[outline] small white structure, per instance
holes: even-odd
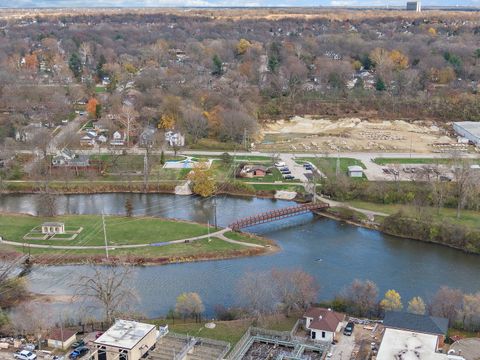
[[[46,222],[41,225],[41,228],[42,234],[50,234],[48,235],[57,234],[65,234],[65,227],[64,223],[56,222]]]
[[[362,167],[357,165],[353,165],[348,167],[348,176],[351,177],[363,177],[363,169]]]
[[[330,309],[311,307],[304,313],[305,324],[305,328],[310,331],[310,338],[315,341],[322,341],[331,342],[336,339],[336,333],[340,331],[344,317],[345,316]]]
[[[172,131],[167,131],[165,134],[165,139],[169,144],[171,147],[176,146],[184,146],[185,144],[185,140],[184,136],[180,133],[175,133]]]
[[[117,320],[104,334],[94,341],[94,346],[95,360],[140,360],[155,344],[159,333],[154,325],[125,320]]]
[[[436,360],[451,360],[456,359],[449,355],[437,352],[439,343],[439,339],[438,335],[412,332],[412,331],[387,328],[384,334],[376,360],[409,359]]]

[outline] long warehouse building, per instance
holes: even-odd
[[[463,122],[453,122],[453,128],[456,133],[472,142],[478,146],[480,146],[480,122],[465,121]]]

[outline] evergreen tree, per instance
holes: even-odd
[[[72,54],[69,60],[69,67],[72,72],[73,72],[74,76],[78,79],[81,77],[83,66],[81,62],[80,58],[77,53],[72,53]]]
[[[219,58],[217,54],[215,54],[212,59],[213,63],[213,68],[212,75],[219,76],[223,74],[223,64],[220,58]]]
[[[386,86],[383,80],[379,77],[378,76],[376,83],[375,82],[375,87],[377,91],[384,91],[386,90]]]

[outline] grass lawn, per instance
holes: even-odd
[[[434,219],[438,221],[443,221],[444,219],[448,219],[454,223],[459,223],[472,228],[480,229],[480,212],[469,210],[462,210],[460,218],[457,220],[456,213],[456,209],[450,208],[441,208],[439,214],[436,208],[428,208]],[[416,207],[398,204],[379,204],[362,201],[349,201],[348,204],[354,207],[373,211],[382,212],[388,214],[393,214],[402,209],[408,214],[411,214],[412,217],[416,217],[418,213]]]
[[[282,182],[293,183],[301,181],[298,179],[288,180],[284,179],[281,172],[276,168],[272,168],[271,173],[267,174],[263,177],[245,178],[239,178],[238,180],[246,182],[273,182],[280,181]]]
[[[155,324],[160,325],[165,325],[165,323],[169,323],[169,329],[173,332],[214,339],[229,342],[233,348],[235,344],[239,341],[245,332],[252,323],[252,321],[248,319],[243,320],[223,321],[215,322],[216,326],[214,329],[205,328],[205,322],[199,323],[184,322],[180,319],[176,319],[174,323],[170,318],[168,321],[163,320],[154,321]]]
[[[281,190],[290,191],[303,192],[304,190],[303,186],[299,185],[281,184],[250,184],[258,191],[266,191]]]
[[[98,93],[105,93],[106,91],[106,87],[104,86],[97,86],[95,87],[95,91],[98,95]]]
[[[448,164],[452,162],[452,159],[446,158],[396,158],[380,157],[373,160],[376,164],[382,165],[391,164]]]
[[[176,319],[174,323],[171,319],[167,320],[156,320],[152,322],[157,325],[164,325],[168,323],[169,329],[173,332],[195,336],[210,338],[230,342],[232,349],[238,341],[239,341],[246,331],[253,323],[253,319],[247,319],[227,321],[215,321],[216,327],[212,329],[205,328],[205,322],[200,323],[186,322],[180,319]],[[293,314],[289,317],[282,315],[272,316],[268,318],[264,324],[257,325],[263,328],[279,331],[290,331],[301,314]]]
[[[232,231],[224,233],[226,234],[223,235],[228,238],[233,240],[251,243],[264,245],[266,243],[265,239],[251,234],[245,233],[241,233]]]
[[[135,256],[148,258],[177,257],[192,257],[202,255],[209,255],[213,258],[218,257],[227,256],[234,251],[237,252],[241,250],[246,250],[245,246],[229,243],[216,238],[211,238],[211,241],[204,239],[189,243],[176,244],[165,246],[151,246],[138,248],[124,249],[119,248],[109,249],[109,254],[112,256],[124,257],[129,256]],[[86,256],[102,255],[106,252],[102,249],[74,249],[62,250],[48,249],[30,248],[29,252],[33,255],[52,255],[57,256],[57,254],[77,256],[79,255]],[[21,248],[8,247],[12,250],[22,251]]]
[[[337,158],[333,157],[329,157],[307,158],[302,157],[296,159],[297,162],[302,164],[307,161],[312,163],[320,169],[323,173],[331,174],[336,172],[337,164]],[[360,166],[364,169],[367,169],[363,162],[357,159],[340,157],[339,160],[339,167],[341,172],[346,174],[349,166],[355,165]]]
[[[12,216],[3,214],[0,218],[0,233],[4,239],[12,241],[52,245],[87,245],[91,246],[104,244],[101,216],[81,215],[61,216],[53,218],[44,218],[18,215]],[[139,217],[129,218],[113,216],[105,218],[108,242],[112,246],[117,245],[162,242],[192,237],[207,234],[207,227],[203,225],[156,218]],[[46,221],[55,221],[64,222],[67,227],[84,227],[83,231],[73,240],[23,240],[23,236],[32,229]]]

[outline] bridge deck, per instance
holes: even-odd
[[[309,203],[307,204],[302,204],[279,209],[272,210],[254,215],[252,216],[240,219],[230,224],[228,227],[236,231],[240,230],[242,228],[248,227],[260,224],[278,220],[284,218],[298,215],[312,211],[317,210],[324,209],[329,207],[329,205],[325,203]]]

